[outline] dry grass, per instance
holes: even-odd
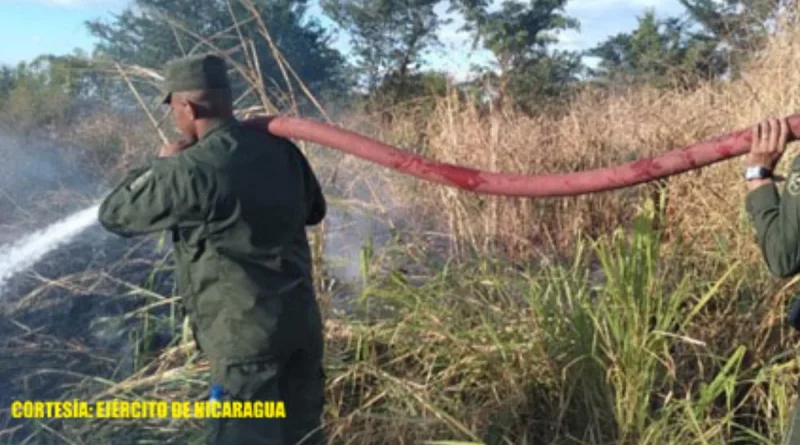
[[[609,96],[590,91],[579,96],[564,116],[532,118],[506,111],[486,111],[454,96],[439,101],[433,115],[424,120],[425,126],[420,128],[418,119],[395,119],[392,127],[376,134],[401,146],[416,147],[415,138],[425,140],[424,152],[435,159],[489,170],[535,174],[586,170],[650,156],[752,125],[758,120],[795,113],[800,98],[800,72],[793,68],[800,60],[800,35],[794,32],[777,36],[746,72],[743,79],[723,84],[708,84],[693,92],[638,89]],[[628,220],[643,196],[652,196],[654,185],[578,198],[529,200],[478,196],[471,193],[430,185],[409,190],[406,194],[416,207],[427,205],[443,217],[447,228],[462,250],[511,253],[530,258],[544,246],[564,249],[577,233],[592,235],[607,233]],[[666,224],[673,232],[691,235],[702,249],[724,238],[737,255],[751,250],[752,244],[742,210],[744,189],[740,179],[739,161],[731,161],[670,179],[666,190],[669,207]],[[786,158],[796,155],[793,149]]]
[[[661,197],[649,186],[578,198],[538,200],[491,198],[418,182],[324,149],[307,147],[313,163],[339,203],[373,214],[402,235],[401,242],[361,254],[362,283],[358,290],[362,319],[336,318],[327,320],[328,410],[324,421],[333,443],[364,445],[422,443],[426,440],[452,438],[494,444],[674,444],[775,443],[784,431],[797,373],[795,337],[780,322],[790,288],[767,278],[742,209],[744,193],[736,160],[668,180],[664,196],[667,208],[653,209]],[[342,116],[341,125],[439,160],[498,171],[534,173],[584,170],[647,156],[750,125],[761,118],[794,113],[800,100],[799,31],[777,35],[738,81],[706,85],[694,92],[638,89],[610,96],[588,91],[576,99],[564,116],[532,118],[501,110],[487,111],[453,96],[438,100],[432,109],[413,105],[395,111],[391,123],[365,115]],[[205,396],[208,365],[171,325],[175,338],[165,349],[149,350],[145,340],[135,339],[142,362],[130,375],[103,374],[75,377],[63,388],[65,397],[180,400]],[[162,443],[189,443],[200,432],[198,422],[120,420],[34,423],[29,443],[100,443],[123,436]],[[37,326],[17,326],[3,346],[19,361],[57,350],[49,369],[90,354],[82,344],[35,333]],[[175,301],[140,282],[130,282],[122,265],[103,274],[82,272],[145,299],[142,307],[121,317],[142,320],[142,338],[155,324],[175,323],[174,317],[149,313]],[[110,163],[121,167],[144,157],[158,138],[141,145],[111,120],[88,124],[74,133],[103,144],[114,139],[122,149]],[[76,285],[73,279],[59,284],[75,294],[99,292],[95,285]],[[320,298],[329,306],[334,289],[320,273]],[[0,439],[19,440],[19,427],[0,428]],[[663,210],[664,238],[648,230]],[[258,67],[236,66],[242,76],[252,78]],[[325,240],[320,231],[314,242],[318,259]],[[94,360],[106,367],[107,356],[91,353]],[[437,239],[448,239],[446,256]],[[287,103],[294,109],[296,96],[290,93]],[[145,263],[158,271],[162,263]],[[263,110],[275,107],[264,99]]]

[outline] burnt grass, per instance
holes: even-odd
[[[17,443],[31,433],[32,423],[13,419],[9,410],[14,400],[61,400],[79,385],[85,385],[89,376],[93,379],[117,379],[134,372],[136,349],[153,351],[167,346],[175,336],[170,326],[155,326],[145,340],[141,342],[141,316],[124,316],[153,301],[153,297],[132,294],[129,283],[139,286],[145,283],[148,290],[167,297],[172,294],[172,274],[167,271],[154,273],[154,264],[163,257],[152,239],[125,239],[108,234],[96,224],[67,245],[52,252],[32,268],[12,278],[0,296],[0,415],[0,430],[14,430],[8,438],[0,437],[0,443]],[[170,307],[166,305],[149,311],[149,315],[163,319],[169,317]]]
[[[108,388],[109,382],[119,382],[142,368],[142,363],[180,338],[181,318],[180,308],[164,305],[143,311],[143,307],[172,296],[174,283],[169,256],[169,240],[161,247],[156,236],[124,239],[107,232],[96,224],[68,243],[50,252],[34,266],[8,280],[0,291],[0,444],[19,444],[38,432],[30,443],[65,443],[53,433],[42,429],[42,422],[56,429],[71,421],[12,419],[11,406],[12,401],[39,401],[72,400],[72,394],[93,394]],[[86,207],[115,181],[88,174],[80,165],[49,146],[32,150],[21,150],[32,141],[13,140],[0,130],[0,152],[9,156],[8,174],[0,178],[0,246],[17,240]],[[374,224],[366,218],[348,218],[348,213],[332,207],[328,220],[334,226],[346,227],[330,238],[325,257],[345,255],[345,264],[324,264],[325,275],[336,275],[335,285],[326,286],[335,306],[345,311],[353,311],[347,301],[359,292],[358,261],[365,234],[377,232]],[[144,320],[145,312],[148,321],[146,333]],[[382,238],[389,236],[379,231]]]
[[[172,308],[168,304],[143,311],[143,307],[173,295],[174,282],[168,241],[160,247],[156,236],[124,239],[107,232],[96,224],[68,243],[49,253],[33,267],[11,278],[0,293],[0,444],[18,444],[37,432],[34,443],[64,443],[53,434],[42,430],[36,420],[11,418],[12,401],[40,401],[73,400],[72,394],[93,394],[109,388],[102,380],[118,382],[140,370],[145,359],[153,358],[180,338],[182,315],[179,306]],[[360,292],[349,271],[336,271],[337,266],[326,262],[323,268],[344,278],[327,288],[336,311],[353,312],[350,300]],[[60,425],[74,420],[44,419],[49,427],[59,429]],[[145,311],[150,322],[145,334],[143,319]],[[358,249],[350,249],[349,256],[358,256]],[[344,243],[360,244],[356,240],[345,238]],[[7,235],[6,240],[23,236],[20,232],[14,236]],[[333,220],[342,216],[332,211]],[[172,314],[176,317],[174,324],[169,322]],[[60,218],[48,218],[48,224]]]

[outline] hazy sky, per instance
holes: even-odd
[[[24,60],[29,60],[43,53],[63,54],[71,52],[75,48],[91,49],[93,41],[84,24],[86,20],[102,17],[110,17],[128,4],[128,0],[0,0],[0,64],[15,64]],[[632,29],[636,24],[636,17],[647,8],[654,8],[658,16],[684,14],[678,0],[570,0],[566,13],[579,19],[582,27],[579,33],[571,32],[562,36],[561,48],[586,49],[610,35]],[[479,51],[473,54],[470,49],[468,36],[458,31],[459,24],[455,23],[441,31],[440,37],[445,46],[433,52],[428,58],[432,66],[458,73],[464,73],[471,63],[483,60],[486,56]],[[347,47],[346,39],[342,37],[338,45],[345,51]],[[315,5],[311,11],[319,15],[319,9]]]

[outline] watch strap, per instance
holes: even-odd
[[[760,166],[752,166],[745,169],[745,180],[759,180],[771,178],[773,177],[773,171],[764,167]]]

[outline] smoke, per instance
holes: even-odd
[[[329,268],[327,272],[343,282],[357,282],[361,277],[361,252],[370,242],[378,249],[388,241],[389,237],[388,227],[365,213],[355,211],[339,206],[333,206],[329,212],[327,219],[327,229],[324,253]]]
[[[379,186],[381,179],[374,166],[367,164],[363,161],[346,159],[339,168],[335,183],[327,186],[325,192],[330,203],[326,223],[325,246],[323,253],[328,274],[340,281],[358,289],[361,282],[362,251],[370,244],[377,252],[391,240],[390,225],[384,218],[393,216],[385,188]],[[336,164],[323,156],[310,159],[319,176],[327,177],[331,172],[322,167]],[[391,214],[379,215],[375,209],[383,209]],[[323,154],[329,155],[330,151],[325,148]]]
[[[0,156],[3,172],[0,176],[0,224],[11,225],[3,230],[0,244],[6,242],[9,237],[16,238],[19,234],[14,226],[24,221],[26,231],[43,227],[68,213],[87,205],[85,196],[95,191],[98,180],[66,144],[60,144],[46,137],[34,134],[16,136],[0,132]]]

